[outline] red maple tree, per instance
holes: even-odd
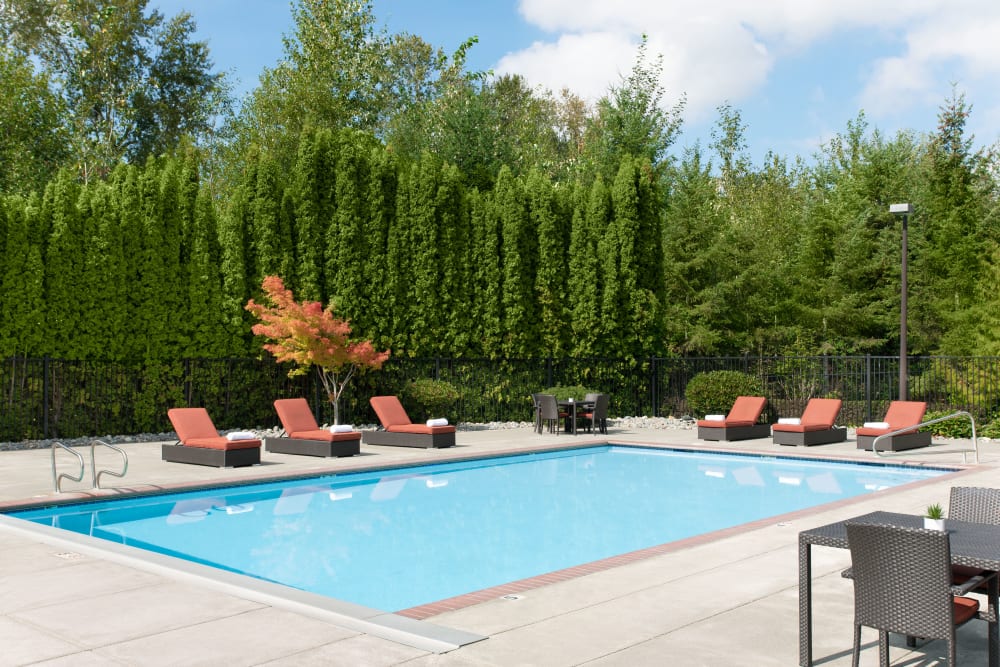
[[[380,368],[389,357],[389,351],[377,352],[371,341],[351,341],[349,322],[335,317],[332,304],[325,309],[320,302],[310,301],[296,302],[292,292],[284,286],[282,278],[268,275],[261,284],[268,303],[258,304],[251,298],[245,307],[261,321],[252,327],[253,334],[269,339],[262,347],[273,354],[278,362],[291,362],[296,365],[289,373],[290,377],[308,373],[311,367],[315,367],[334,410],[334,423],[339,424],[339,399],[355,372]]]

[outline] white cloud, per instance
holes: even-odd
[[[650,56],[664,54],[662,83],[670,105],[684,92],[688,100],[687,119],[703,118],[724,101],[735,105],[764,89],[771,71],[782,59],[793,58],[820,44],[835,51],[837,38],[860,28],[877,40],[878,57],[869,63],[866,80],[859,83],[858,105],[874,116],[890,115],[903,104],[944,99],[953,81],[982,81],[1000,76],[1000,2],[987,0],[704,0],[700,2],[676,0],[521,0],[518,8],[526,21],[554,34],[552,41],[536,43],[499,61],[497,72],[517,72],[533,83],[556,91],[565,86],[594,100],[631,70],[640,36],[648,35]]]

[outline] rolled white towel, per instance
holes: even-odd
[[[725,415],[717,414],[711,414],[705,416],[705,421],[725,421]]]
[[[801,418],[779,418],[778,421],[779,424],[796,425],[801,425]]]
[[[445,418],[436,418],[427,420],[426,424],[428,427],[443,426],[448,425],[448,420]]]
[[[890,426],[888,422],[865,422],[863,425],[864,428],[869,428],[888,429]]]
[[[339,425],[331,425],[328,430],[332,433],[340,433],[351,432],[354,430],[353,425],[347,424],[343,424]]]
[[[229,441],[242,440],[247,440],[256,439],[257,437],[255,433],[246,431],[235,431],[229,433],[225,436]]]

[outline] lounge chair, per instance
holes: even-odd
[[[286,437],[265,438],[264,443],[265,449],[270,452],[321,457],[345,457],[360,454],[361,432],[355,430],[336,432],[319,427],[306,400],[301,398],[275,400],[274,405]]]
[[[397,396],[375,396],[370,399],[370,403],[381,423],[383,430],[367,431],[363,433],[364,443],[372,445],[384,445],[429,448],[439,448],[450,447],[455,444],[455,425],[432,426],[412,423]]]
[[[892,401],[887,411],[883,422],[873,423],[869,422],[856,430],[858,449],[871,450],[874,442],[877,437],[893,431],[911,426],[915,428],[904,433],[881,439],[877,447],[879,451],[899,451],[931,445],[931,434],[927,432],[918,432],[917,428],[923,419],[927,406],[926,402],[910,401]]]
[[[815,445],[842,442],[846,440],[847,428],[834,426],[836,419],[842,406],[842,399],[811,398],[797,423],[785,423],[781,420],[772,426],[772,439],[775,444],[788,445]]]
[[[702,420],[697,421],[699,439],[716,441],[717,440],[729,441],[762,438],[768,437],[772,430],[769,424],[757,422],[766,404],[766,397],[740,396],[735,401],[731,409],[727,415],[721,418],[709,416]]]
[[[222,467],[235,467],[260,464],[261,440],[253,437],[234,439],[231,433],[230,437],[220,436],[205,408],[173,408],[168,411],[168,416],[178,436],[178,444],[162,444],[161,457],[166,461]]]

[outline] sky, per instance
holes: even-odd
[[[674,149],[677,153],[697,143],[709,147],[721,104],[741,113],[749,155],[758,166],[769,152],[788,158],[809,158],[863,112],[870,127],[890,136],[902,130],[931,134],[936,130],[938,113],[955,91],[973,108],[965,129],[978,148],[1000,143],[1000,1],[984,0],[372,0],[376,21],[391,33],[409,32],[450,53],[471,36],[479,38],[466,59],[469,69],[522,75],[531,85],[558,92],[564,87],[594,102],[631,71],[642,35],[647,35],[650,56],[663,55],[662,83],[668,108],[685,98],[682,130]],[[149,7],[171,16],[182,10],[190,12],[198,26],[197,38],[207,41],[217,69],[231,73],[240,96],[253,89],[263,68],[272,67],[283,57],[282,37],[294,31],[288,0],[150,0]]]

